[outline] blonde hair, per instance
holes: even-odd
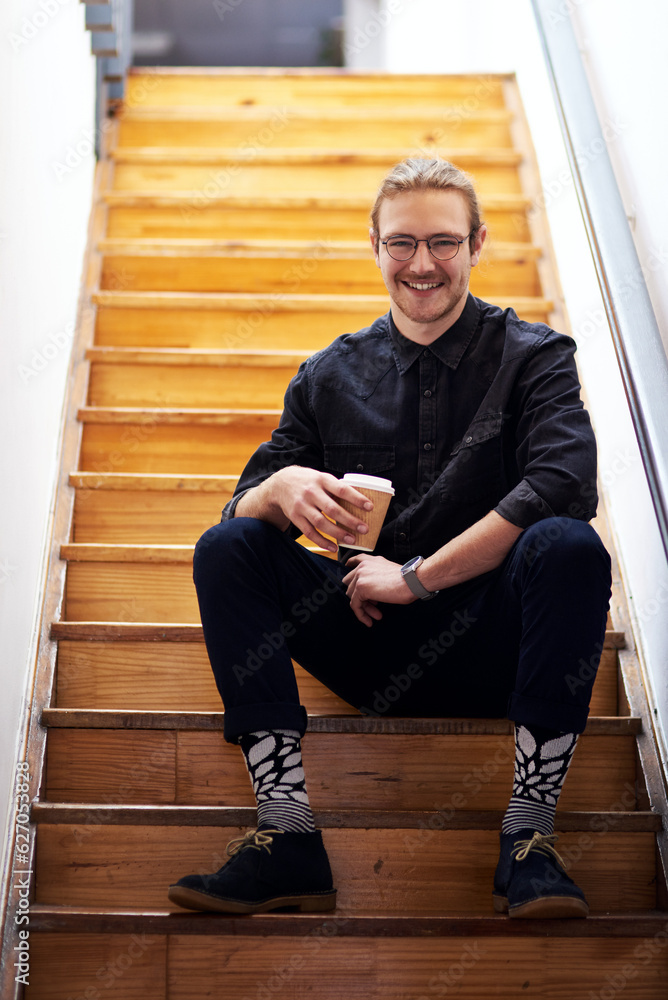
[[[482,224],[479,201],[470,176],[442,158],[410,157],[396,164],[382,182],[371,212],[371,226],[376,239],[379,234],[378,223],[380,208],[384,200],[389,199],[406,192],[428,190],[455,190],[462,193],[467,203],[469,215],[470,247],[473,251],[476,235]]]

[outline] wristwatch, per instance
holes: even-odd
[[[427,600],[433,598],[439,591],[430,592],[426,589],[419,580],[415,571],[422,565],[425,559],[421,556],[416,556],[411,559],[402,566],[400,571],[403,578],[414,595],[423,600]]]

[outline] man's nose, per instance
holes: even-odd
[[[412,269],[417,272],[422,272],[435,269],[435,261],[427,245],[426,241],[418,241],[415,253],[411,261]]]

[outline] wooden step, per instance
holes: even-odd
[[[491,912],[491,886],[498,855],[498,831],[485,829],[452,829],[422,830],[412,825],[387,829],[336,827],[322,831],[338,892],[337,905],[345,912],[385,912],[405,915],[482,914]],[[102,808],[98,817],[92,809],[89,824],[40,824],[37,840],[36,863],[40,875],[36,889],[36,903],[83,906],[138,907],[165,906],[167,885],[189,872],[217,870],[225,861],[225,844],[244,833],[244,827],[136,825],[106,824]],[[647,911],[656,907],[655,832],[624,832],[592,826],[589,820],[583,832],[567,831],[560,836],[558,847],[572,877],[582,886],[593,913]]]
[[[227,407],[250,407],[281,408],[288,383],[308,354],[283,351],[229,351],[155,350],[101,347],[88,350],[86,356],[92,362],[89,383],[88,404],[94,406],[121,406],[214,407],[224,401]]]
[[[649,910],[639,914],[616,914],[592,915],[584,921],[555,919],[528,921],[511,921],[501,915],[408,917],[379,914],[345,916],[337,911],[323,923],[323,915],[282,912],[255,915],[251,918],[212,913],[200,918],[184,911],[176,913],[164,907],[150,909],[83,907],[34,904],[31,908],[31,919],[38,934],[46,931],[98,934],[107,933],[172,933],[193,936],[216,934],[223,938],[229,935],[235,938],[249,936],[272,937],[290,935],[301,937],[323,932],[323,927],[339,928],[341,937],[352,938],[442,937],[449,938],[506,936],[510,942],[519,938],[614,938],[654,936],[665,930],[666,911]]]
[[[101,290],[271,293],[272,289],[292,294],[384,295],[385,286],[369,246],[360,246],[351,253],[322,243],[308,250],[229,248],[216,249],[213,240],[200,245],[174,247],[166,245],[140,247],[129,245],[104,252],[100,282]],[[495,300],[498,295],[529,297],[540,297],[541,285],[537,267],[538,251],[532,246],[502,243],[484,252],[480,262],[472,271],[470,285],[472,293],[482,298]]]
[[[59,641],[57,691],[57,704],[62,707],[144,709],[219,711],[221,706],[204,647],[201,625],[197,616],[192,622],[148,624],[137,620],[140,601],[127,594],[125,606],[121,603],[122,620],[114,622],[69,621],[53,622],[51,636]],[[608,632],[594,689],[591,711],[594,715],[615,716],[618,710],[617,650],[623,642],[623,634]],[[348,714],[351,708],[307,673],[296,668],[302,701],[310,712]],[[155,642],[161,643],[159,668],[156,668]],[[183,669],[188,671],[188,689],[183,691]]]
[[[193,805],[126,805],[74,803],[64,804],[47,801],[33,804],[30,812],[31,822],[38,824],[79,826],[104,825],[140,826],[252,827],[257,824],[256,807],[197,806]],[[417,843],[408,847],[409,853],[415,853],[420,841],[430,839],[430,833],[438,829],[459,830],[484,830],[500,828],[505,810],[471,811],[430,811],[407,809],[395,811],[369,808],[354,810],[314,811],[315,826],[321,829],[365,829],[388,830],[397,829],[414,830]],[[594,810],[583,812],[558,812],[555,832],[587,832],[600,834],[612,828],[621,833],[656,833],[662,830],[661,816],[653,812],[603,812]]]
[[[462,810],[505,810],[510,792],[514,754],[513,724],[505,719],[414,719],[310,714],[303,750],[312,807],[321,810],[366,808],[392,810],[439,810],[450,820]],[[49,729],[47,799],[52,802],[73,803],[207,805],[253,808],[254,801],[245,765],[237,748],[223,741],[223,713],[89,710],[44,709],[41,722]],[[637,810],[635,738],[639,723],[636,719],[591,717],[580,740],[559,809],[621,813]]]
[[[249,197],[256,193],[260,196],[286,194],[314,197],[352,193],[366,197],[371,204],[382,181],[392,166],[406,155],[407,150],[393,150],[385,154],[358,156],[352,164],[345,153],[328,155],[325,161],[311,165],[314,155],[306,150],[301,157],[296,154],[271,155],[267,152],[245,160],[230,151],[227,156],[222,153],[192,152],[188,158],[185,152],[168,156],[166,152],[150,150],[120,151],[115,158],[113,190],[137,193],[165,193],[189,195],[194,208],[224,194]],[[482,201],[490,195],[522,195],[522,190],[517,168],[517,158],[501,152],[494,157],[485,153],[474,159],[458,152],[456,164],[473,176]]]
[[[291,197],[237,198],[223,196],[210,199],[194,208],[190,198],[174,196],[135,195],[111,191],[104,195],[107,211],[107,237],[112,238],[152,238],[209,237],[219,239],[304,239],[329,241],[367,238],[371,204],[368,198],[340,197],[302,198],[297,195]],[[527,214],[532,203],[522,196],[488,197],[482,205],[482,214],[493,240],[530,242]]]
[[[457,127],[448,126],[455,109],[448,107],[431,109],[408,107],[384,110],[361,107],[354,108],[310,109],[275,105],[240,109],[194,108],[130,110],[119,122],[117,149],[147,147],[176,149],[184,147],[217,148],[236,148],[245,153],[255,153],[278,146],[287,149],[297,148],[367,150],[392,147],[443,152],[446,160],[455,155],[458,148],[512,146],[511,124],[513,115],[504,110],[471,113],[457,122]]]
[[[230,997],[275,997],[279,1000],[311,995],[323,1000],[397,1000],[444,995],[444,990],[455,989],[460,1000],[479,1000],[490,995],[503,1000],[515,1000],[523,995],[547,1000],[615,994],[612,984],[626,985],[632,976],[633,996],[647,1000],[664,1000],[668,961],[662,946],[666,915],[599,916],[583,921],[509,921],[502,917],[445,917],[403,918],[383,913],[365,918],[336,912],[329,918],[285,914],[237,918],[221,915],[179,915],[153,910],[136,917],[124,907],[118,916],[105,917],[89,909],[74,908],[70,915],[52,907],[34,907],[38,927],[56,926],[62,933],[31,935],[31,954],[35,968],[26,997],[49,1000],[83,996],[92,983],[113,984],[119,990],[130,977],[118,974],[132,962],[132,993],[116,995],[161,1000],[169,995],[180,1000],[199,1000],[218,983]]]
[[[202,349],[285,349],[310,353],[326,346],[343,333],[351,333],[367,326],[388,311],[390,303],[387,295],[365,296],[286,294],[279,292],[263,295],[223,293],[151,292],[117,291],[95,292],[91,298],[96,307],[96,343],[100,346],[168,347]],[[522,319],[532,322],[547,322],[553,307],[552,301],[542,297],[513,297],[495,296],[495,303],[502,308],[513,307]]]
[[[124,543],[145,544],[171,543],[192,545],[205,530],[220,519],[220,512],[232,495],[239,476],[179,476],[78,473],[71,473],[69,481],[75,492],[72,540],[76,543],[94,542],[120,544]]]
[[[370,324],[390,309],[387,295],[359,296],[288,294],[284,291],[261,295],[245,293],[129,292],[105,291],[93,294],[93,301],[97,306],[96,343],[100,345],[170,347],[209,349],[280,349],[313,351],[325,347],[344,332],[354,332]],[[540,309],[552,305],[539,299],[535,308]],[[534,307],[531,299],[526,306]]]
[[[244,468],[249,457],[261,442],[269,439],[280,418],[280,410],[243,410],[119,408],[103,408],[85,407],[79,410],[79,419],[84,424],[80,457],[80,471],[108,473],[125,472],[192,474],[230,474]]]
[[[421,108],[428,106],[439,108],[451,103],[461,116],[486,108],[504,109],[504,81],[511,78],[498,74],[385,74],[351,71],[339,72],[282,68],[245,69],[241,68],[171,69],[162,67],[158,70],[132,69],[128,76],[125,102],[128,108],[235,107],[274,106],[287,103],[292,107],[342,107],[347,105],[354,109],[360,105],[393,108],[403,105]]]

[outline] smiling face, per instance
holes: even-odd
[[[474,252],[470,250],[468,238],[461,245],[457,256],[447,261],[440,261],[433,257],[425,243],[419,243],[413,257],[407,261],[397,261],[390,257],[385,246],[370,234],[375,257],[392,302],[392,315],[397,327],[404,336],[419,343],[429,344],[454,324],[463,311],[467,296],[471,267],[477,264],[487,231],[482,225],[475,239]],[[438,190],[431,189],[404,192],[382,202],[378,219],[380,240],[396,235],[409,235],[421,240],[443,233],[465,239],[470,228],[467,204],[464,196],[457,190]]]

